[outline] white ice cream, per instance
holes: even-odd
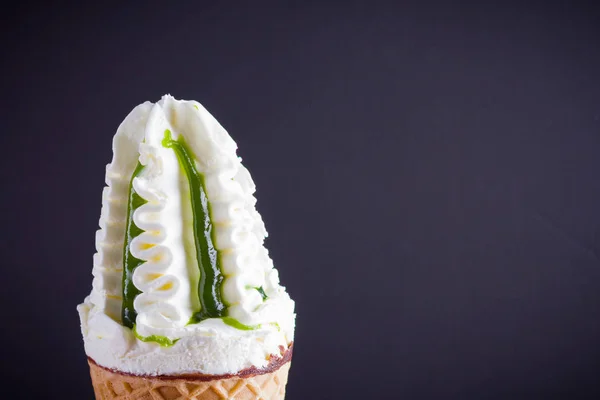
[[[266,366],[270,355],[280,355],[280,345],[285,349],[294,340],[294,303],[279,282],[278,274],[263,244],[267,234],[260,216],[255,208],[254,185],[249,173],[236,155],[236,144],[216,120],[197,102],[176,100],[167,94],[156,104],[147,102],[136,107],[121,124],[113,140],[113,160],[107,167],[105,188],[94,259],[92,292],[78,308],[87,355],[103,366],[134,374],[167,375],[195,372],[209,374],[235,373],[245,368]],[[210,203],[215,245],[219,255],[224,279],[221,292],[228,316],[255,329],[243,330],[225,324],[222,319],[213,318],[189,324],[193,314],[199,311],[198,282],[201,273],[197,263],[192,224],[193,216],[187,177],[173,150],[162,145],[167,129],[174,139],[183,137],[195,156],[195,167],[203,175],[207,198]],[[133,272],[133,284],[141,292],[134,301],[136,331],[141,340],[121,322],[124,241],[126,229],[130,183],[146,203],[133,212],[133,221],[143,232],[131,241],[131,255],[144,262]],[[153,336],[177,342],[166,348],[152,340]],[[139,161],[144,168],[141,174],[131,180]],[[265,301],[257,288],[262,288],[267,297]]]

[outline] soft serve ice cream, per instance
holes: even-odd
[[[233,374],[251,367],[264,368],[272,355],[279,355],[292,344],[294,331],[294,303],[279,282],[278,274],[263,243],[267,234],[262,220],[255,208],[254,185],[249,173],[236,154],[236,144],[224,129],[202,105],[194,101],[179,101],[167,95],[155,104],[147,102],[136,107],[121,124],[113,140],[113,161],[108,165],[93,266],[92,292],[78,308],[87,355],[100,366],[136,375]]]

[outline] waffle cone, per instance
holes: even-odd
[[[213,379],[206,375],[196,377],[192,376],[176,377],[163,377],[141,376],[126,374],[104,368],[89,360],[90,372],[96,400],[221,400],[225,399],[242,400],[284,400],[290,362],[286,362],[278,368],[270,372],[245,375],[224,376]]]

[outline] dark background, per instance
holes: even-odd
[[[151,3],[39,4],[20,2],[3,10],[2,57],[1,258],[2,378],[29,391],[4,398],[93,398],[75,306],[90,292],[94,236],[99,217],[105,165],[111,160],[111,138],[120,122],[135,105],[167,94],[202,102],[232,135],[258,187],[258,206],[270,233],[268,244],[283,283],[297,302],[296,350],[286,399],[483,399],[592,398],[600,395],[600,107],[600,14],[593,2],[490,2],[477,6],[464,2],[379,3],[331,2],[248,3],[195,1]]]

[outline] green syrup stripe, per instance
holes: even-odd
[[[193,214],[193,228],[196,253],[200,275],[198,287],[198,293],[201,309],[193,315],[190,322],[196,323],[209,318],[218,318],[226,315],[226,308],[221,298],[221,287],[224,278],[222,272],[217,250],[214,245],[213,226],[210,216],[210,207],[205,188],[204,177],[196,168],[193,153],[181,135],[177,140],[172,140],[171,131],[167,129],[162,142],[163,147],[173,149],[181,166],[186,174],[190,189],[191,203]]]
[[[250,325],[246,325],[231,317],[223,317],[222,319],[225,324],[233,327],[240,330],[247,330],[245,331],[258,329],[262,326],[260,325],[261,324],[252,326]]]
[[[179,339],[175,339],[173,340],[166,337],[165,336],[155,335],[146,336],[146,337],[139,335],[139,334],[136,329],[136,328],[135,324],[132,329],[135,336],[135,337],[144,342],[155,342],[159,344],[160,346],[165,347],[170,347],[174,345]]]
[[[137,315],[133,305],[134,300],[137,295],[141,293],[135,286],[132,280],[133,274],[135,269],[144,262],[131,254],[130,248],[132,240],[144,231],[138,227],[133,220],[133,215],[135,210],[147,202],[140,196],[135,191],[133,187],[133,179],[143,171],[144,167],[139,161],[130,179],[128,202],[127,219],[124,246],[122,284],[122,322],[125,327],[133,328]]]
[[[264,302],[268,297],[265,292],[262,286],[260,287],[256,287],[255,289],[259,292]]]

